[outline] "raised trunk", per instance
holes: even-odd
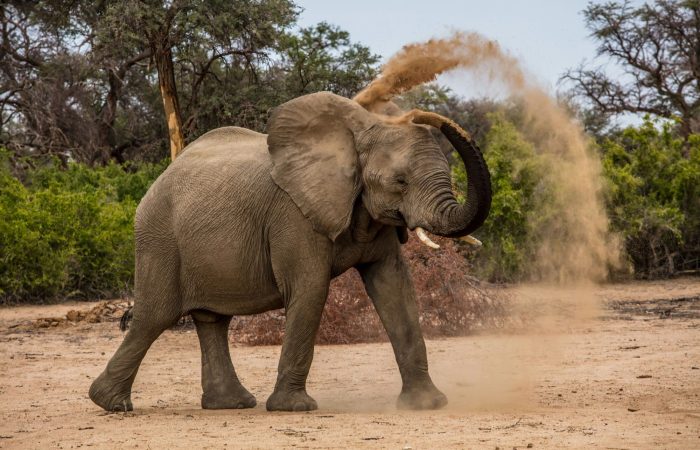
[[[170,142],[171,159],[174,160],[183,149],[185,143],[182,128],[182,123],[175,82],[171,48],[167,44],[159,47],[153,48],[153,53],[157,69],[161,94],[163,102],[166,119],[168,125]]]
[[[426,229],[435,234],[447,237],[459,237],[467,235],[479,228],[488,216],[492,199],[490,177],[486,164],[480,151],[473,141],[469,139],[459,130],[447,123],[443,123],[440,128],[443,133],[458,152],[465,166],[468,180],[467,198],[464,205],[459,204],[451,191],[438,193],[435,198],[434,211],[434,220]]]

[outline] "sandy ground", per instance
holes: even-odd
[[[700,448],[700,278],[614,285],[596,290],[598,295],[610,299],[616,310],[607,310],[597,319],[555,330],[541,329],[529,332],[499,332],[427,342],[433,379],[451,400],[444,410],[427,412],[398,412],[393,405],[401,384],[389,344],[317,347],[307,391],[318,400],[320,410],[310,413],[267,413],[263,405],[273,386],[280,347],[233,347],[234,363],[243,382],[258,397],[258,408],[240,411],[206,411],[200,409],[199,350],[194,331],[167,331],[154,345],[142,365],[133,390],[134,413],[105,414],[88,399],[86,391],[123,338],[115,323],[86,324],[28,331],[9,327],[24,320],[64,314],[77,305],[2,308],[0,317],[0,448],[136,447],[141,448],[292,448],[539,448]]]

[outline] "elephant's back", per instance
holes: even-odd
[[[175,220],[191,211],[203,208],[216,209],[223,206],[227,197],[242,200],[246,193],[271,183],[270,171],[271,161],[267,148],[266,135],[238,127],[224,127],[210,131],[188,145],[177,159],[176,158],[154,183],[142,200],[137,211],[136,222],[138,234],[140,223],[150,222],[147,217],[169,215]]]
[[[267,148],[266,135],[236,127],[226,127],[210,131],[189,145],[169,168],[170,186],[174,212],[181,217],[196,221],[197,217],[189,217],[193,212],[207,216],[223,208],[232,214],[243,214],[248,209],[254,206],[254,197],[277,190],[270,175],[271,161]]]
[[[250,221],[246,216],[255,216],[259,197],[273,196],[278,189],[270,177],[271,161],[267,148],[266,135],[237,127],[225,127],[208,132],[187,146],[181,155],[172,163],[151,188],[155,198],[149,199],[150,192],[141,203],[161,203],[166,204],[172,215],[171,223],[176,234],[203,232],[214,226],[223,226],[224,215],[229,226],[233,218]]]
[[[267,135],[243,128],[230,126],[232,127],[224,127],[209,131],[188,145],[177,159],[172,163],[171,167],[189,172],[200,167],[214,165],[220,168],[234,168],[243,164],[262,164],[269,168],[270,160],[267,145]]]

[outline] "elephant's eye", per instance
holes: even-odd
[[[406,186],[407,183],[405,178],[403,175],[399,175],[395,177],[394,178],[394,182],[399,185],[403,187]]]

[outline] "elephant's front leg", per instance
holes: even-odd
[[[327,286],[308,290],[292,296],[287,305],[286,312],[285,335],[278,368],[278,376],[274,392],[267,401],[266,405],[267,411],[306,411],[318,409],[316,401],[306,393],[306,381],[313,358],[315,340],[327,294]]]
[[[285,302],[286,313],[285,334],[278,369],[278,376],[274,391],[267,401],[266,405],[267,411],[306,411],[318,409],[316,401],[306,393],[306,381],[313,358],[315,340],[327,296],[330,279],[330,267],[322,249],[314,246],[306,247],[302,246],[297,252],[287,253],[295,262],[276,261],[272,263],[275,268],[275,276]],[[309,248],[319,253],[314,255],[307,253]]]
[[[414,289],[409,271],[399,252],[398,243],[384,259],[358,268],[362,276],[368,294],[372,300],[391,341],[402,379],[403,385],[397,404],[398,408],[411,409],[436,409],[447,405],[447,397],[435,387],[429,375],[426,348],[420,328]]]

